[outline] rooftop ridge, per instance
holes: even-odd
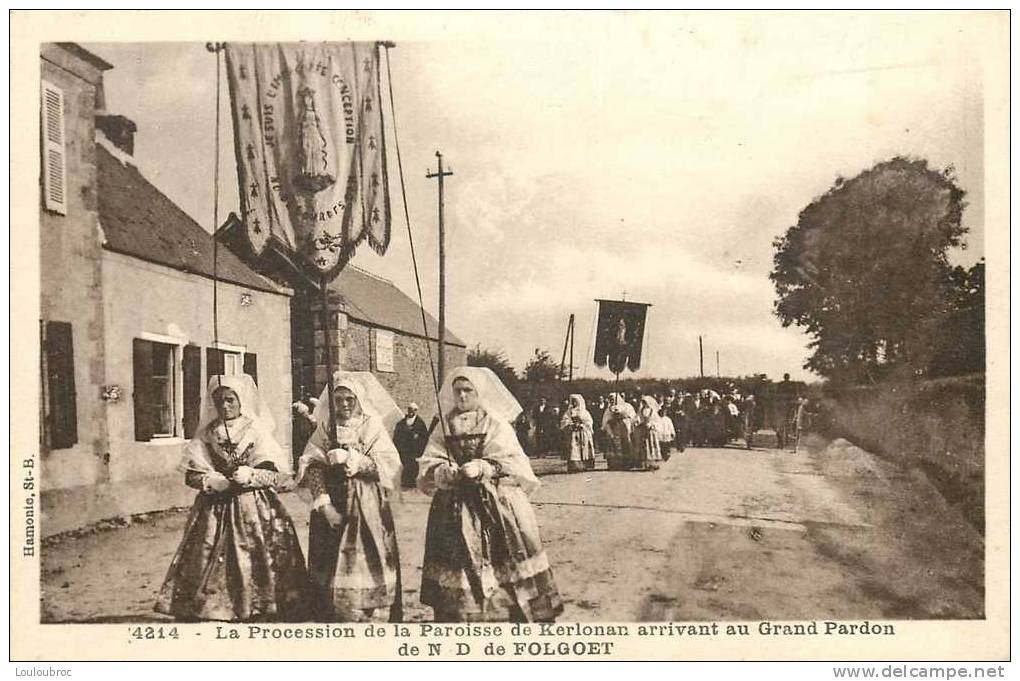
[[[349,263],[348,267],[356,271],[369,277],[388,284],[394,285],[392,281],[386,278],[365,269]]]

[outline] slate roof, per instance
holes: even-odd
[[[388,328],[403,333],[435,340],[438,336],[438,321],[426,311],[427,333],[423,330],[422,309],[417,302],[391,282],[348,264],[330,285],[330,290],[339,295],[341,304],[348,317],[378,327]],[[445,340],[447,344],[466,347],[465,343],[447,328]]]
[[[349,318],[367,325],[391,330],[407,335],[438,340],[438,321],[426,311],[427,332],[423,328],[421,308],[416,299],[407,294],[390,281],[352,265],[347,265],[330,284],[331,298],[335,298]],[[265,267],[272,267],[274,252],[280,265],[285,259],[288,264],[280,266],[281,272],[294,272],[289,259],[278,253],[276,242],[270,240],[270,247],[259,261],[248,248],[246,238],[243,234],[243,226],[236,214],[231,213],[216,234],[221,241],[250,262],[263,262]],[[446,343],[466,348],[465,342],[451,332],[448,326],[446,330]],[[288,281],[285,275],[281,275],[281,281]]]
[[[157,188],[145,179],[134,165],[123,163],[101,144],[96,144],[98,187],[99,220],[105,237],[104,247],[108,250],[209,278],[213,278],[213,237]],[[290,290],[257,273],[228,248],[220,247],[217,251],[216,274],[218,279],[245,287],[273,293],[289,294]]]
[[[57,45],[70,52],[93,65],[98,69],[104,71],[112,69],[113,65],[92,52],[86,49],[77,43],[71,42],[58,42]]]

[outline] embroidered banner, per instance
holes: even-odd
[[[227,43],[226,58],[242,217],[252,249],[260,255],[271,241],[317,276],[334,277],[363,240],[382,255],[390,240],[390,215],[381,96],[379,44],[368,42],[329,43]]]
[[[621,301],[598,300],[599,306],[594,356],[594,363],[600,367],[608,367],[615,374],[621,373],[626,367],[636,372],[640,367],[647,309],[650,304]]]

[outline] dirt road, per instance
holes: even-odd
[[[675,456],[656,473],[595,472],[570,475],[557,473],[542,475],[543,486],[533,497],[545,541],[566,606],[562,621],[681,621],[714,620],[975,618],[983,615],[984,549],[981,536],[947,505],[921,475],[900,470],[842,441],[827,446],[818,440],[794,453],[765,449],[694,449]],[[42,552],[43,621],[134,621],[159,619],[150,608],[180,535],[186,513],[177,511],[128,526],[50,542]],[[428,499],[416,492],[405,492],[395,511],[403,566],[405,615],[411,621],[429,620],[431,611],[417,602]],[[303,541],[307,540],[307,510],[296,494],[285,495]],[[560,470],[560,462],[536,461],[539,472]]]

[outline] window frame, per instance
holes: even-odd
[[[395,332],[385,329],[374,328],[373,331],[373,344],[372,361],[376,371],[383,373],[396,373],[396,336]],[[380,345],[379,341],[380,337],[388,337],[388,341],[389,351],[388,355],[389,361],[387,365],[383,366],[380,362]]]
[[[183,432],[183,425],[178,429],[178,414],[183,418],[182,412],[177,406],[180,383],[176,377],[180,369],[179,350],[178,346],[151,340],[153,352],[152,364],[153,370],[150,374],[149,379],[155,388],[157,377],[155,370],[156,360],[155,355],[157,348],[167,348],[167,354],[166,359],[169,365],[165,378],[169,385],[169,396],[168,407],[170,412],[168,420],[170,427],[170,432],[157,432],[155,425],[157,407],[162,408],[163,404],[157,404],[154,399],[150,405],[153,417],[150,439],[166,439],[179,437],[179,432]],[[153,388],[151,396],[155,397],[156,392]],[[160,374],[158,378],[163,379],[164,375]]]
[[[221,375],[238,376],[244,374],[244,356],[247,351],[248,346],[228,343],[220,341],[216,341],[207,346],[206,360],[207,364],[206,371],[206,379],[215,374],[209,364],[209,351],[214,351],[219,353],[221,360],[216,364],[220,364],[222,369]]]
[[[165,442],[171,440],[181,439],[184,431],[183,359],[183,350],[188,341],[184,338],[155,333],[143,332],[137,335],[137,339],[170,347],[170,357],[171,369],[170,374],[172,411],[170,419],[172,426],[172,433],[156,433],[153,427],[148,440],[135,440],[143,442]],[[154,373],[150,371],[149,377],[150,383],[154,377]],[[152,402],[149,408],[154,408],[156,403]]]

